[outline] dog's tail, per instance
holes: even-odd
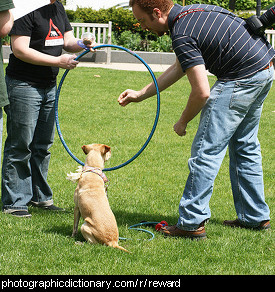
[[[131,252],[122,247],[116,242],[110,242],[108,245],[114,248],[116,248],[125,252],[130,253],[131,253]]]
[[[114,247],[128,253],[132,253],[131,252],[122,247],[118,245]]]
[[[74,173],[70,172],[69,175],[68,173],[66,179],[71,181],[75,183],[79,180],[82,172],[82,168],[80,165],[76,171],[76,173]]]

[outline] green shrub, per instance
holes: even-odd
[[[127,30],[133,31],[137,28],[135,26],[137,22],[133,15],[131,11],[126,9],[121,8],[115,9],[117,8],[101,9],[97,11],[90,8],[78,8],[74,14],[74,19],[78,19],[85,23],[106,23],[111,20],[113,24],[113,29],[116,33],[120,33]]]
[[[155,40],[150,41],[149,49],[150,51],[161,52],[171,52],[172,50],[172,41],[169,35],[163,35],[163,36],[158,38],[154,41]]]
[[[172,41],[168,34],[161,37],[156,38],[156,40],[150,40],[147,38],[143,39],[140,35],[139,33],[133,33],[130,31],[126,31],[122,33],[118,39],[116,38],[113,39],[112,43],[115,44],[119,45],[134,51],[145,51],[164,52],[168,52],[172,51]]]
[[[118,45],[119,45],[131,50],[136,50],[136,51],[141,49],[141,44],[142,40],[139,34],[137,33],[133,33],[130,31],[126,31],[122,32],[118,41],[117,40]]]
[[[6,35],[8,36],[4,36],[6,37],[2,38],[2,40],[0,38],[0,42],[1,40],[3,45],[9,45],[10,43],[10,36]]]

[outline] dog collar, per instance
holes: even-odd
[[[109,181],[106,175],[104,174],[106,173],[103,173],[102,169],[94,167],[88,166],[85,165],[83,168],[82,173],[89,172],[95,173],[96,174],[100,176],[103,180],[105,184],[109,183]]]

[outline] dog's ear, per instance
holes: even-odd
[[[105,150],[104,148],[104,154],[105,154],[110,151],[111,151],[111,147],[106,145],[104,145]]]
[[[88,145],[84,145],[81,147],[83,151],[86,155],[89,153],[87,146]]]
[[[102,149],[102,153],[105,161],[108,161],[106,160],[110,159],[111,155],[111,147],[106,145],[101,145],[103,146]]]

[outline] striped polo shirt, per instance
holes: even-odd
[[[248,77],[265,68],[275,56],[275,51],[265,38],[254,35],[249,29],[245,21],[227,10],[217,6],[202,4],[195,4],[182,7],[176,3],[169,14],[168,22],[174,51],[184,71],[189,68],[201,64],[205,64],[207,70],[216,76],[220,80],[236,80]]]

